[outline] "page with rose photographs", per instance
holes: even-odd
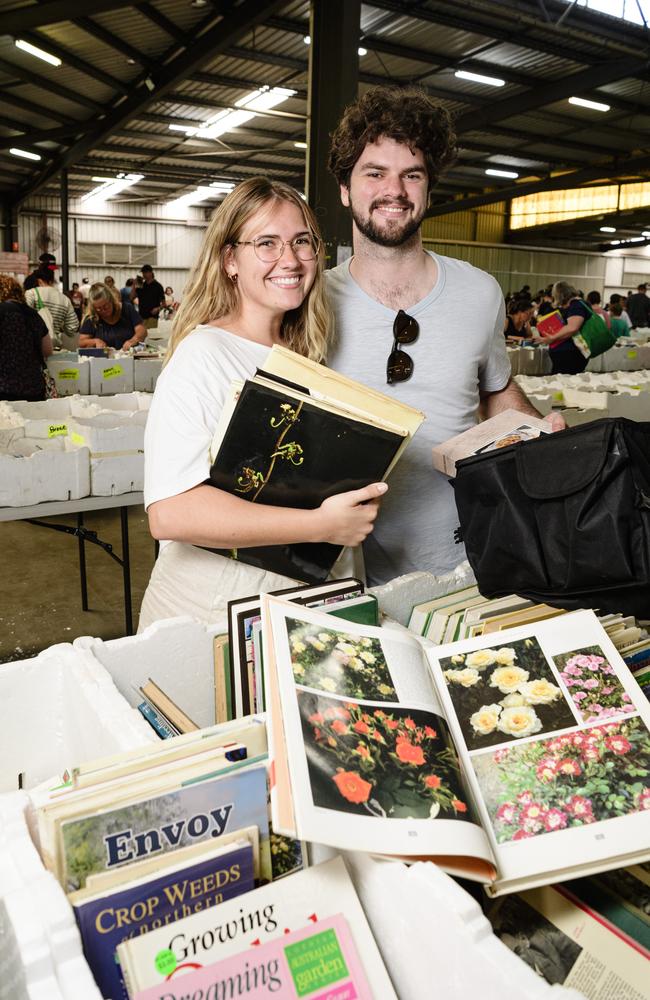
[[[331,846],[410,858],[433,858],[444,868],[485,882],[495,876],[492,850],[479,822],[470,789],[435,691],[421,643],[407,630],[336,621],[324,613],[265,595],[263,601],[264,662],[270,750],[273,759],[271,800],[274,829]]]
[[[462,758],[469,764],[467,772],[483,827],[492,844],[500,877],[487,891],[494,896],[650,859],[650,706],[593,611],[577,611],[559,617],[442,646],[428,646],[427,655],[447,719]]]

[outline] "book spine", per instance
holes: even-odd
[[[178,731],[152,706],[147,701],[143,701],[137,706],[138,710],[162,740],[178,735]]]

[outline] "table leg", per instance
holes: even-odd
[[[124,506],[120,508],[121,516],[122,542],[122,558],[124,589],[125,621],[127,635],[133,635],[133,629],[131,589],[130,568],[130,558],[128,528],[128,507]]]
[[[79,530],[78,535],[79,565],[80,575],[81,596],[82,610],[89,611],[88,602],[86,565],[85,543],[83,530]],[[77,529],[83,529],[84,524],[82,512],[77,512]]]

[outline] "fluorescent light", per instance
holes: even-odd
[[[112,177],[92,176],[91,179],[93,182],[100,183],[105,183],[109,182],[111,183],[116,179]]]
[[[616,232],[616,228],[608,226],[603,226],[599,228],[601,232],[611,233],[615,233]]]
[[[194,190],[178,197],[170,202],[166,203],[166,207],[172,209],[181,209],[190,205],[194,205],[211,198],[215,198],[218,193],[213,186],[201,185]]]
[[[61,66],[61,59],[22,39],[16,39],[15,42],[16,47],[35,57],[40,59],[54,66]]]
[[[145,175],[130,173],[128,174],[121,174],[114,178],[109,178],[104,180],[95,188],[81,197],[80,202],[85,203],[92,201],[103,202],[143,179]],[[93,178],[94,181],[100,178]]]
[[[358,54],[359,56],[363,56],[367,55],[368,51],[367,49],[363,47],[359,47],[358,50]]]
[[[272,87],[265,86],[248,94],[236,102],[233,109],[225,109],[219,112],[199,128],[187,133],[202,138],[215,138],[243,124],[253,118],[258,114],[271,109],[296,94],[296,90],[280,87]]]
[[[16,147],[12,147],[9,151],[12,155],[35,161],[40,161],[42,157],[38,154],[33,153]]]
[[[606,112],[610,110],[610,105],[585,99],[578,97],[571,97],[567,100],[571,104],[603,112]]]
[[[310,35],[304,35],[303,40],[304,44],[309,45],[311,44],[311,39]]]
[[[616,245],[620,245],[621,241],[622,240],[617,239],[615,240],[610,241],[610,245],[614,246]]]
[[[636,236],[638,237],[633,237],[628,239],[628,242],[639,242],[644,241],[645,237],[643,236]]]
[[[642,236],[645,238],[650,238],[650,231],[642,231]]]
[[[222,193],[225,194],[229,193],[233,190],[235,186],[235,182],[228,182],[219,181],[213,182],[208,186],[213,190],[214,195]]]
[[[171,124],[167,127],[171,130],[183,132],[189,135],[193,135],[196,131],[199,126],[193,126],[178,124]]]
[[[503,177],[508,178],[518,178],[520,175],[516,172],[493,168],[488,168],[484,171],[487,175]]]
[[[502,79],[475,73],[463,70],[457,70],[454,75],[459,78],[488,85],[500,87],[505,85],[505,81]]]
[[[301,149],[307,149],[307,143],[302,141],[295,141],[294,143],[294,147]]]

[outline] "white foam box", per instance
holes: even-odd
[[[110,496],[142,490],[144,486],[144,424],[146,420],[146,410],[132,413],[101,413],[95,416],[85,418],[75,417],[70,420],[66,446],[72,450],[85,446],[90,449],[90,493],[94,496]]]
[[[23,420],[25,437],[32,439],[51,439],[68,435],[68,422],[71,412],[71,403],[68,397],[42,400],[37,402],[17,401],[12,403],[13,408]]]
[[[158,378],[162,370],[163,362],[163,358],[140,356],[135,356],[134,361],[134,389],[137,391],[153,392]]]
[[[103,396],[93,395],[72,397],[70,401],[71,416],[85,417],[93,414],[92,408],[96,407],[98,411],[109,411],[133,413],[139,411],[148,411],[151,403],[151,394],[143,391],[135,391],[127,393],[122,393],[111,396]]]
[[[0,454],[0,507],[17,507],[34,505],[42,502],[71,500],[90,495],[90,455],[87,448],[79,448],[67,453],[56,441],[53,447],[41,447],[50,442],[22,439],[10,446],[10,450]]]
[[[569,407],[584,408],[594,409],[603,411],[601,415],[605,417],[608,407],[608,402],[609,394],[605,392],[599,392],[594,390],[590,387],[587,389],[575,389],[567,386],[563,391],[564,404]]]
[[[629,419],[640,421],[650,421],[650,391],[645,391],[624,390],[609,394],[609,417],[625,417]]]
[[[90,370],[89,359],[85,357],[75,359],[65,358],[59,358],[55,354],[47,359],[47,368],[54,378],[59,397],[63,397],[78,394],[87,394],[90,390]]]
[[[567,427],[573,427],[601,419],[608,414],[599,409],[570,408],[565,408],[560,412],[566,423]]]
[[[88,391],[93,394],[102,396],[134,392],[134,361],[132,356],[121,356],[117,358],[90,357],[90,386]]]

